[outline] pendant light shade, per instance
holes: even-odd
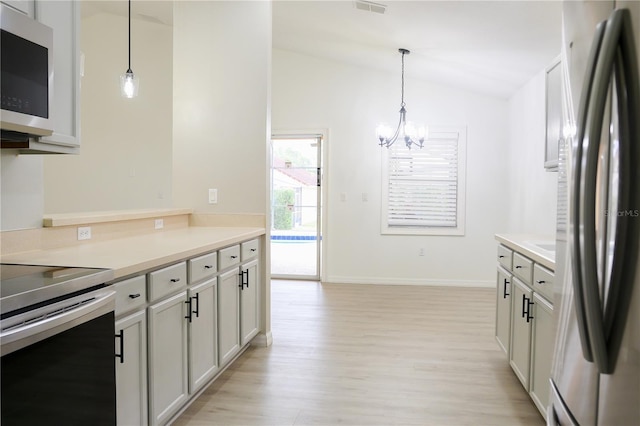
[[[131,0],[129,0],[128,5],[128,68],[126,72],[120,76],[121,95],[126,98],[132,98],[138,96],[139,81],[138,77],[134,74],[131,68]]]

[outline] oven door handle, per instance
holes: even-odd
[[[63,311],[57,315],[53,315],[19,326],[3,330],[0,334],[0,344],[2,356],[13,352],[84,323],[92,320],[115,310],[115,291],[102,291],[97,292],[95,299],[70,309]],[[85,297],[90,296],[88,293]]]

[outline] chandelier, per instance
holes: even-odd
[[[378,126],[376,133],[379,140],[379,145],[389,148],[392,145],[399,139],[403,140],[406,145],[410,150],[413,144],[421,149],[427,134],[427,130],[425,126],[417,126],[410,122],[406,122],[406,112],[404,98],[404,56],[410,53],[408,49],[400,48],[399,51],[402,56],[402,82],[400,118],[394,133],[392,128],[383,123]]]

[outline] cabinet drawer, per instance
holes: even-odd
[[[510,249],[502,245],[499,245],[498,248],[497,260],[503,267],[510,271],[512,270],[512,261],[513,251]]]
[[[524,281],[527,285],[531,285],[532,280],[532,276],[533,262],[529,259],[523,256],[518,253],[513,253],[513,270],[514,274]]]
[[[116,293],[116,300],[115,315],[131,311],[144,306],[146,303],[146,285],[145,276],[139,276],[119,282],[114,285]]]
[[[553,300],[554,272],[551,271],[535,263],[533,270],[533,282],[532,286],[535,291],[540,293],[549,300]]]
[[[192,284],[207,278],[214,276],[217,272],[217,253],[214,252],[188,260],[188,269],[189,283]]]
[[[242,261],[258,256],[259,242],[258,238],[253,240],[241,243],[241,255]]]
[[[156,300],[162,297],[178,291],[185,288],[187,284],[187,275],[186,262],[177,264],[152,272],[148,274],[148,281],[150,301]]]
[[[219,257],[218,261],[220,270],[224,270],[232,266],[240,264],[240,245],[236,245],[220,250],[219,253]]]

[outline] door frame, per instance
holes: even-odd
[[[320,200],[321,198],[319,225],[319,233],[321,237],[320,246],[320,259],[318,259],[318,277],[291,276],[291,279],[312,280],[324,281],[326,275],[327,265],[327,255],[326,255],[328,236],[327,232],[328,206],[327,190],[329,181],[328,174],[329,134],[329,128],[307,128],[305,129],[272,129],[271,135],[269,139],[270,145],[273,138],[280,139],[315,138],[320,137],[321,141],[320,161],[321,181]],[[272,184],[269,176],[268,186],[269,186],[268,198],[269,210],[269,217],[271,217],[272,195],[271,197]],[[271,152],[270,151],[268,156],[269,164],[268,172],[270,176],[273,165]],[[269,223],[269,237],[268,244],[271,245],[270,232],[271,223]]]

